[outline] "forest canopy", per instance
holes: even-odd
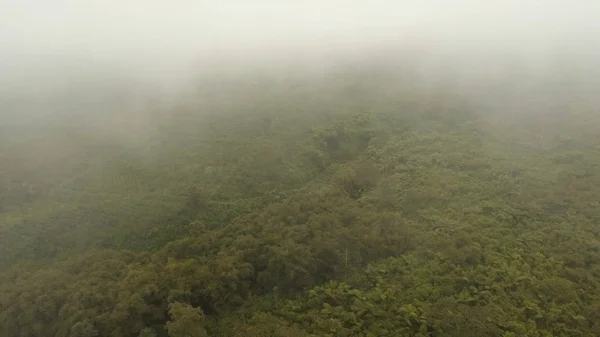
[[[592,103],[553,96],[553,103],[537,107],[534,99],[521,107],[504,99],[511,91],[490,91],[478,101],[464,95],[463,86],[418,83],[410,72],[357,62],[338,66],[324,74],[251,74],[235,78],[222,76],[198,85],[193,93],[173,106],[153,105],[151,101],[138,110],[125,113],[119,99],[103,98],[112,113],[89,115],[77,113],[91,102],[82,91],[72,111],[35,125],[22,125],[0,135],[0,336],[51,337],[348,336],[499,336],[600,336],[600,145],[600,117]],[[535,89],[541,98],[556,89],[556,81]]]

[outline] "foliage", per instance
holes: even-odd
[[[505,117],[478,114],[453,94],[407,97],[407,88],[397,88],[398,95],[384,94],[373,78],[362,85],[336,80],[335,76],[326,80],[289,84],[294,90],[278,90],[263,83],[263,94],[241,84],[228,89],[239,101],[208,95],[203,102],[181,108],[182,112],[156,121],[157,133],[148,138],[147,151],[50,129],[33,137],[16,138],[1,152],[0,167],[2,208],[0,212],[0,336],[54,337],[303,336],[596,336],[600,334],[600,244],[597,225],[600,214],[600,147],[598,120],[554,118],[515,123]],[[46,146],[59,148],[49,156]],[[196,110],[217,111],[206,115]],[[541,139],[536,130],[546,130]]]

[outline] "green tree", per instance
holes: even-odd
[[[195,308],[190,305],[185,303],[176,302],[171,304],[170,303],[169,312],[171,319],[165,326],[168,333],[169,337],[204,337],[208,335],[203,326],[204,314],[200,308]]]
[[[138,337],[157,337],[157,334],[154,329],[147,327],[146,327],[139,332]]]
[[[78,322],[71,327],[70,337],[94,337],[98,336],[98,332],[95,328],[93,324],[87,319],[84,320],[79,322]]]

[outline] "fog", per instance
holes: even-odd
[[[216,70],[235,76],[251,71],[285,75],[291,71],[319,74],[342,61],[398,64],[410,69],[422,83],[452,82],[477,101],[489,102],[496,99],[490,88],[503,88],[517,94],[519,88],[529,88],[548,83],[550,77],[569,77],[573,87],[593,93],[598,85],[600,32],[597,22],[600,3],[590,0],[568,2],[559,0],[497,1],[454,0],[450,1],[373,1],[350,4],[340,1],[265,1],[259,2],[229,1],[141,1],[3,0],[0,4],[0,82],[4,113],[20,115],[20,119],[40,114],[52,116],[60,109],[49,109],[56,101],[64,103],[86,88],[94,98],[76,106],[77,113],[98,114],[107,96],[134,97],[145,94],[172,100],[202,80],[214,78]]]
[[[0,336],[56,337],[95,336],[148,337],[223,336],[600,336],[600,48],[600,0],[49,0],[0,0]]]
[[[17,76],[42,68],[60,70],[72,65],[78,71],[110,65],[119,71],[151,71],[166,76],[175,69],[190,71],[188,67],[208,59],[246,59],[258,55],[265,56],[292,50],[310,55],[323,55],[345,49],[364,49],[374,45],[398,45],[443,50],[450,53],[468,54],[476,58],[495,53],[508,53],[530,62],[552,62],[567,49],[573,52],[589,53],[597,47],[600,35],[597,20],[600,4],[592,0],[568,2],[559,0],[497,1],[454,0],[450,1],[372,1],[350,5],[341,1],[266,1],[255,3],[240,1],[190,1],[175,3],[164,1],[118,1],[86,2],[70,0],[45,1],[33,0],[5,0],[0,3],[0,50],[2,54],[2,73]]]

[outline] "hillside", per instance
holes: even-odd
[[[141,108],[142,113],[68,117],[3,136],[0,157],[0,336],[51,337],[348,336],[596,336],[600,334],[600,137],[600,116],[588,105],[548,105],[544,114],[490,113],[445,84],[426,88],[384,69],[350,70],[344,66],[323,76],[246,77],[212,82],[173,107]]]

